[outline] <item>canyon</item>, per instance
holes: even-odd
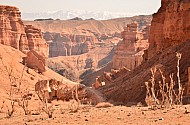
[[[189,0],[161,0],[161,6],[158,11],[151,16],[138,16],[105,20],[96,20],[92,19],[84,20],[78,17],[68,20],[55,20],[39,19],[32,21],[22,21],[20,10],[16,7],[0,5],[0,65],[1,79],[0,90],[2,95],[0,98],[0,104],[8,106],[5,109],[0,107],[0,122],[5,123],[9,121],[12,125],[18,123],[23,124],[37,123],[35,124],[57,124],[61,123],[66,124],[81,124],[81,122],[85,124],[103,123],[108,124],[142,124],[142,123],[165,124],[176,121],[183,124],[188,123],[189,111],[189,105],[182,106],[182,104],[189,104],[190,96],[190,39],[190,24],[188,19],[190,18],[190,4]],[[162,86],[161,83],[165,83],[166,91],[172,88],[172,92],[180,92],[182,89],[182,103],[177,107],[174,103],[168,107],[164,105],[149,106],[146,101],[149,89],[153,92],[158,93],[152,98],[155,102],[163,97],[161,91]],[[22,114],[21,108],[15,107],[18,109],[12,117],[10,121],[5,116],[7,111],[13,102],[20,104],[18,98],[24,98],[22,94],[26,91],[32,95],[29,100],[32,114],[28,116]],[[46,108],[50,108],[54,109],[53,118],[45,118],[48,113],[42,114],[44,106],[41,110],[39,114],[32,112],[39,111],[37,105],[46,104]],[[15,96],[12,100],[11,90],[15,90]],[[41,92],[41,101],[36,94]],[[21,113],[21,119],[15,116]],[[151,85],[150,89],[146,85]],[[176,98],[169,98],[172,100]],[[97,107],[102,104],[103,106]]]
[[[105,44],[104,40],[107,40],[114,41],[114,39],[120,39],[121,37],[120,33],[125,25],[133,21],[136,21],[139,25],[139,30],[142,30],[143,26],[150,24],[151,18],[151,16],[133,16],[135,17],[120,18],[116,19],[104,20],[51,20],[29,21],[25,21],[23,22],[27,25],[32,25],[41,29],[44,34],[43,35],[46,41],[48,41],[50,47],[49,57],[77,55],[83,54],[88,52],[92,49],[97,47],[102,46]]]
[[[127,24],[135,21],[138,25],[138,32],[143,30],[145,25],[149,25],[151,20],[151,16],[133,16],[135,17],[130,17],[114,19],[106,20],[75,20],[77,19],[69,20],[46,20],[26,21],[23,22],[27,25],[33,25],[42,29],[43,35],[45,39],[49,45],[49,57],[47,65],[52,69],[62,75],[67,76],[71,80],[76,80],[77,79],[84,83],[85,78],[89,76],[88,74],[92,74],[92,72],[96,72],[107,65],[107,64],[111,62],[115,52],[117,43],[122,41],[121,32],[123,31],[123,27]],[[56,63],[59,66],[52,65],[52,62]],[[88,82],[86,84],[93,84]],[[139,44],[140,46],[140,41]],[[109,71],[111,70],[106,70]]]
[[[151,68],[156,67],[161,70],[164,74],[168,83],[169,81],[169,77],[172,73],[176,82],[177,79],[177,60],[176,53],[181,53],[182,57],[180,61],[180,69],[179,73],[181,78],[181,83],[185,88],[184,96],[188,96],[189,77],[189,68],[190,64],[188,60],[189,56],[189,43],[190,43],[188,39],[189,35],[188,30],[189,23],[177,23],[176,20],[182,20],[186,22],[187,16],[178,15],[179,14],[189,13],[189,2],[184,0],[180,1],[176,0],[167,0],[169,1],[162,0],[162,5],[156,14],[153,14],[153,18],[150,29],[149,46],[148,50],[145,51],[143,63],[133,70],[119,77],[113,81],[108,85],[100,87],[99,90],[103,93],[110,99],[115,101],[127,103],[128,102],[140,102],[144,103],[146,95],[146,89],[145,82],[148,82],[151,78]],[[156,82],[159,82],[162,77],[157,74],[155,77]],[[174,19],[174,15],[177,15],[177,16]],[[177,25],[181,25],[180,27]]]

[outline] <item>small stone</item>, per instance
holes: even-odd
[[[117,117],[118,120],[121,120],[121,117]]]
[[[158,119],[160,120],[165,120],[162,118],[162,117]]]
[[[88,121],[88,119],[85,119],[85,121]]]
[[[185,114],[189,114],[190,113],[186,108],[185,113]]]

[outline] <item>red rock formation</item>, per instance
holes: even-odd
[[[0,5],[0,30],[1,44],[3,44],[14,47],[15,48],[23,51],[28,50],[28,43],[25,32],[24,25],[21,19],[21,13],[20,13],[18,8],[9,6],[6,6]]]
[[[79,55],[85,53],[86,53],[90,50],[95,47],[95,43],[98,42],[98,41],[94,35],[92,34],[87,34],[81,33],[81,35],[74,34],[60,33],[51,33],[47,32],[44,35],[44,39],[45,37],[46,41],[51,41],[49,42],[50,50],[49,56],[52,57],[62,56]]]
[[[188,80],[186,89],[186,93],[185,94],[190,96],[190,68],[189,66],[187,72],[188,76]]]
[[[27,57],[24,58],[24,63],[25,63],[27,67],[31,68],[41,73],[45,72],[46,71],[45,66],[45,57],[37,53],[36,51],[32,50],[27,53]]]
[[[122,68],[124,66],[129,69],[131,69],[131,70],[140,65],[143,60],[142,55],[143,55],[143,51],[148,48],[148,44],[147,40],[142,40],[144,39],[142,33],[137,32],[138,28],[137,30],[138,25],[135,23],[130,23],[132,24],[128,24],[126,28],[125,26],[123,33],[122,31],[122,35],[123,41],[119,42],[115,51],[115,54],[113,60],[113,68],[116,69]]]
[[[97,104],[97,103],[105,101],[101,94],[98,92],[81,84],[76,85],[78,84],[73,85],[65,83],[60,82],[55,79],[52,79],[48,80],[44,80],[38,81],[35,85],[35,90],[42,101],[45,94],[45,99],[49,99],[47,100],[52,101],[52,99],[56,99],[65,100],[69,101],[70,100],[74,98],[72,97],[76,98],[76,97],[75,93],[77,89],[78,97],[78,98],[82,103],[86,103],[88,101],[92,103],[93,104]]]
[[[188,40],[190,37],[190,25],[189,21],[190,17],[190,13],[189,8],[190,10],[190,4],[188,0],[162,0],[162,5],[158,12],[153,15],[153,19],[151,24],[151,28],[150,32],[151,32],[149,40],[150,46],[150,47],[148,50],[148,57],[149,59],[153,57],[156,54],[161,52],[171,46],[174,46],[180,43],[181,42]]]
[[[36,28],[31,25],[26,25],[25,28],[25,30],[28,41],[29,50],[34,50],[41,54],[42,55],[46,57],[48,57],[49,47],[45,40],[45,38],[44,40],[40,29]]]
[[[150,69],[155,66],[159,69],[161,69],[163,73],[166,78],[166,82],[170,82],[169,78],[170,74],[174,74],[174,80],[177,84],[177,68],[176,67],[177,63],[176,52],[182,53],[182,57],[180,61],[180,77],[181,83],[185,89],[184,96],[189,96],[190,92],[189,91],[190,82],[189,78],[190,74],[189,72],[190,62],[189,60],[190,56],[190,40],[186,40],[190,37],[190,31],[189,27],[190,25],[189,21],[190,13],[190,4],[189,0],[162,0],[162,5],[158,12],[153,15],[153,19],[150,31],[150,46],[146,55],[145,54],[145,58],[150,58],[146,61],[145,61],[139,66],[132,71],[118,78],[114,82],[107,86],[100,87],[99,89],[102,93],[106,95],[108,99],[112,99],[112,100],[126,103],[131,102],[145,102],[146,92],[145,82],[149,81],[151,77]],[[158,71],[155,77],[156,83],[163,80],[162,79]],[[179,88],[177,85],[173,87]]]
[[[100,88],[99,87],[108,85],[114,82],[115,79],[119,78],[119,77],[124,75],[129,72],[130,72],[130,70],[124,67],[122,69],[116,70],[112,69],[111,72],[104,72],[103,75],[99,76],[96,78],[96,82],[92,84],[92,87],[96,89]]]
[[[6,6],[0,5],[0,39],[1,37],[0,43],[6,45],[16,48],[25,53],[27,53],[29,50],[34,48],[36,51],[41,52],[42,49],[42,53],[47,56],[48,54],[48,47],[42,37],[40,37],[37,39],[33,37],[32,39],[31,36],[33,36],[37,37],[40,33],[41,32],[32,32],[34,31],[27,29],[30,27],[26,26],[26,30],[21,18],[21,14],[18,8],[9,6]],[[33,45],[35,46],[31,45],[31,42],[33,42],[38,42]],[[39,46],[38,47],[39,43],[43,44],[43,47]],[[31,27],[29,28],[33,28],[33,29],[35,28]],[[32,34],[33,33],[35,34]]]

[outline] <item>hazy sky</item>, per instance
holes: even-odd
[[[74,10],[72,9],[83,10],[101,11],[120,12],[126,13],[145,14],[151,14],[157,12],[157,11],[160,6],[161,0],[0,0],[0,4],[12,5],[15,6],[19,7],[22,12],[41,12],[48,11],[67,10]]]

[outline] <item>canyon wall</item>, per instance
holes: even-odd
[[[39,29],[38,30],[35,28],[31,26],[25,26],[22,21],[21,18],[21,14],[18,8],[10,6],[8,6],[0,5],[0,43],[6,45],[10,46],[23,52],[26,53],[30,50],[33,49],[38,52],[43,53],[43,55],[48,56],[48,46],[43,38]]]
[[[190,9],[190,4],[189,0],[162,0],[161,2],[162,6],[161,7],[158,11],[157,13],[153,14],[153,19],[151,24],[151,28],[150,32],[151,32],[149,40],[150,46],[148,50],[148,55],[147,55],[149,59],[153,57],[156,54],[161,52],[171,46],[174,46],[180,43],[189,39],[190,37],[190,21],[189,23],[190,16],[189,7]]]
[[[33,25],[41,29],[42,29],[43,33],[44,33],[44,37],[50,46],[49,57],[65,56],[76,55],[87,53],[95,47],[104,46],[104,41],[109,42],[116,41],[115,44],[119,42],[121,38],[121,34],[120,34],[123,29],[124,26],[129,23],[133,21],[134,21],[138,22],[139,26],[139,30],[140,28],[141,30],[144,25],[149,24],[152,18],[148,15],[149,16],[140,16],[121,18],[106,20],[45,20],[27,21],[23,22],[28,25]],[[115,40],[115,38],[117,39],[119,40]]]
[[[78,55],[83,54],[88,52],[95,47],[95,43],[99,42],[98,41],[96,37],[94,35],[84,31],[83,32],[79,34],[75,34],[59,33],[52,33],[48,32],[44,33],[44,37],[49,44],[50,48],[49,47],[50,51],[49,56],[52,57],[63,56],[67,56]]]
[[[127,103],[132,102],[140,102],[145,103],[146,89],[145,82],[148,82],[151,78],[152,74],[151,73],[151,68],[156,67],[162,71],[167,83],[170,83],[170,75],[173,74],[173,79],[175,82],[177,84],[177,62],[176,52],[182,53],[182,57],[180,61],[179,70],[181,83],[185,89],[184,96],[190,96],[190,82],[189,78],[190,74],[189,72],[190,62],[189,60],[190,56],[190,39],[189,41],[190,33],[190,24],[189,20],[190,16],[190,4],[189,0],[162,0],[161,8],[159,9],[157,13],[153,15],[153,18],[150,30],[150,36],[149,40],[150,44],[148,52],[146,50],[145,57],[146,61],[143,61],[141,65],[136,68],[132,71],[125,74],[119,77],[110,84],[106,86],[99,87],[99,91],[100,91],[109,99],[115,101]],[[157,85],[162,79],[158,70],[155,76],[155,81]],[[177,85],[175,86],[177,89]]]
[[[26,25],[25,28],[25,32],[27,37],[29,50],[34,50],[38,52],[40,53],[38,54],[45,55],[43,56],[48,57],[49,51],[49,47],[45,40],[46,39],[43,39],[42,33],[40,29],[33,27],[35,26],[30,25]]]

